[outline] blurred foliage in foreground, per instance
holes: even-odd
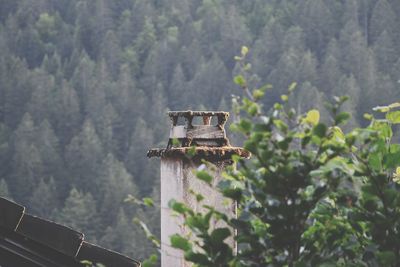
[[[321,122],[319,111],[311,110],[305,114],[298,114],[287,103],[297,84],[290,86],[287,94],[281,96],[282,101],[265,113],[260,102],[268,87],[252,89],[248,86],[248,68],[244,67],[234,81],[247,93],[237,106],[241,119],[232,125],[232,130],[241,133],[245,139],[244,147],[253,154],[251,161],[233,157],[239,168],[228,169],[217,189],[226,197],[238,203],[238,218],[232,218],[208,206],[204,206],[207,212],[196,212],[183,203],[171,201],[171,208],[185,218],[185,226],[191,231],[187,236],[171,235],[171,245],[184,251],[185,259],[199,266],[400,266],[400,260],[400,145],[392,142],[392,125],[400,123],[400,103],[374,108],[385,116],[380,120],[367,113],[364,117],[370,121],[369,127],[352,129],[346,134],[339,128],[349,120],[350,115],[339,110],[348,97],[334,97],[334,101],[326,106],[332,116],[328,122]],[[223,241],[233,236],[238,246],[237,253]],[[229,227],[215,228],[215,221],[224,221]],[[241,57],[236,57],[236,61],[244,61],[248,50],[243,48]]]

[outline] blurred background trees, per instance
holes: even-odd
[[[135,256],[147,256],[136,252],[147,253],[140,234],[130,222],[132,215],[140,213],[149,218],[158,217],[143,209],[122,203],[126,193],[142,196],[158,195],[159,163],[146,160],[146,150],[153,146],[165,146],[168,132],[165,111],[169,109],[229,109],[230,95],[242,93],[233,89],[232,77],[236,75],[238,67],[233,57],[238,54],[242,45],[252,47],[249,57],[256,84],[271,83],[275,89],[269,93],[264,103],[267,107],[278,100],[283,91],[295,80],[299,85],[291,101],[302,112],[314,107],[322,109],[321,103],[332,96],[346,94],[353,97],[345,106],[353,115],[352,125],[363,124],[362,114],[377,105],[391,102],[399,97],[400,50],[399,22],[400,2],[387,0],[359,0],[337,1],[319,0],[189,1],[125,0],[121,1],[101,0],[90,1],[84,0],[1,0],[0,6],[0,191],[39,214],[84,230],[96,221],[97,228],[87,237]],[[159,226],[156,219],[150,222],[156,233]],[[135,239],[127,233],[137,233]]]

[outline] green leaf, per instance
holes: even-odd
[[[172,140],[172,145],[177,147],[181,146],[181,142],[178,140],[180,139],[174,138]]]
[[[259,89],[257,89],[253,91],[253,98],[256,100],[258,100],[262,98],[265,94],[265,92]]]
[[[382,167],[381,162],[381,155],[377,153],[370,155],[368,162],[371,168],[377,171],[381,170]]]
[[[178,202],[175,200],[173,199],[169,201],[168,206],[173,210],[176,212],[181,213],[179,214],[184,214],[188,209],[184,203]]]
[[[85,265],[86,266],[92,266],[92,262],[87,260],[84,260],[80,261],[80,263]]]
[[[186,154],[190,157],[191,157],[195,156],[196,152],[196,148],[195,146],[191,146],[187,151]]]
[[[304,148],[308,145],[311,140],[311,136],[304,136],[306,137],[302,138],[301,144],[302,148]]]
[[[388,107],[392,109],[393,108],[395,108],[400,107],[400,102],[397,102],[390,104]]]
[[[246,119],[242,119],[238,124],[239,128],[243,133],[247,133],[251,131],[252,125],[251,121]]]
[[[273,121],[274,125],[281,131],[285,133],[286,133],[288,129],[288,125],[284,122],[281,120],[277,120],[277,119]]]
[[[197,178],[201,180],[207,182],[205,183],[211,184],[211,183],[213,179],[213,178],[208,172],[203,170],[204,171],[197,171],[196,174]]]
[[[259,111],[259,107],[256,103],[252,103],[248,108],[247,110],[249,114],[249,115],[253,116],[257,115]]]
[[[252,65],[249,63],[248,63],[242,68],[246,71],[250,70]]]
[[[397,167],[395,173],[393,173],[393,181],[398,184],[400,183],[400,167]]]
[[[400,165],[400,151],[398,151],[394,153],[389,153],[385,154],[383,158],[383,162],[385,167],[390,169]]]
[[[259,88],[259,90],[264,91],[269,90],[267,89],[271,89],[274,87],[270,84],[265,84]]]
[[[242,87],[245,87],[246,86],[246,82],[245,78],[241,75],[238,75],[234,77],[234,83]]]
[[[199,264],[202,266],[212,266],[213,263],[203,254],[199,253],[195,253],[191,251],[187,252],[186,252],[184,256],[187,261],[190,261],[194,263]]]
[[[283,140],[278,142],[278,147],[283,150],[285,151],[288,150],[291,140],[292,139],[286,138]]]
[[[399,111],[394,111],[386,113],[386,119],[390,122],[394,124],[396,124],[400,123],[400,111],[398,110]]]
[[[297,86],[297,84],[298,83],[295,82],[291,83],[288,89],[289,92],[293,92]]]
[[[149,258],[143,261],[142,266],[145,267],[155,267],[157,263],[158,259],[157,255],[153,254],[152,254]]]
[[[320,123],[318,124],[314,127],[313,132],[314,134],[321,138],[326,136],[327,128],[325,124]]]
[[[400,107],[400,103],[398,102],[394,102],[396,103],[393,103],[387,106],[378,106],[373,108],[374,111],[378,111],[384,113],[388,112],[392,109],[395,108]]]
[[[152,207],[154,207],[154,204],[153,199],[146,197],[147,198],[143,198],[143,202],[145,206]]]
[[[191,245],[189,241],[183,237],[178,234],[175,234],[170,237],[171,245],[172,247],[180,249],[186,251],[190,250],[192,246]]]
[[[393,132],[391,127],[387,121],[385,120],[374,120],[372,124],[372,129],[379,131],[381,133],[382,137],[386,138],[390,138],[393,136]]]
[[[373,119],[373,115],[372,115],[368,113],[364,113],[363,117],[367,120],[372,120]]]
[[[237,201],[239,201],[241,199],[242,195],[242,189],[238,188],[228,188],[223,190],[223,194],[224,196],[234,200]]]
[[[247,55],[247,54],[249,51],[248,47],[246,46],[242,46],[241,51],[241,55],[243,56]]]
[[[396,170],[396,172],[395,172],[397,176],[400,176],[400,167],[397,167]]]
[[[218,243],[222,242],[232,234],[228,228],[218,228],[214,230],[213,230],[211,234],[211,239],[214,241],[212,242]]]
[[[304,121],[313,125],[315,125],[319,123],[320,115],[319,111],[315,109],[311,110],[307,113],[307,114],[304,120],[306,120]]]
[[[203,218],[202,216],[204,215],[193,215],[195,216],[191,216],[187,217],[186,222],[187,225],[191,228],[196,228],[200,231],[208,231],[209,227],[209,225],[208,221],[204,220],[206,219],[205,215]]]
[[[378,111],[384,113],[388,112],[389,110],[390,112],[390,107],[388,106],[378,106],[373,108],[374,111]]]
[[[336,139],[336,141],[344,141],[346,138],[343,132],[340,127],[336,126],[333,126],[331,129],[332,133],[332,137]],[[351,138],[350,136],[349,139]]]
[[[338,114],[335,118],[335,124],[337,125],[347,122],[350,118],[351,117],[349,113],[347,112],[342,112]]]

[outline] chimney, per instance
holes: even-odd
[[[242,148],[230,146],[224,127],[229,115],[227,112],[215,111],[172,111],[168,113],[171,120],[171,126],[168,144],[166,148],[156,148],[148,151],[148,157],[161,157],[161,260],[161,267],[184,267],[192,265],[185,262],[182,252],[171,247],[169,237],[177,233],[183,235],[187,234],[181,218],[174,216],[172,211],[168,206],[168,202],[172,199],[182,202],[197,211],[202,210],[201,206],[205,204],[212,206],[219,210],[235,216],[235,203],[226,205],[226,201],[221,194],[211,188],[202,181],[196,178],[195,171],[203,164],[203,160],[213,163],[217,168],[210,172],[214,178],[212,183],[215,188],[221,179],[221,174],[227,165],[232,164],[231,155],[237,155],[247,158],[250,154]],[[199,205],[191,192],[192,190],[203,195],[206,199]],[[234,247],[234,240],[227,240],[230,244]]]

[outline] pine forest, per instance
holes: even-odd
[[[348,127],[367,124],[362,116],[375,106],[391,103],[400,97],[400,18],[400,1],[392,0],[117,0],[0,0],[0,193],[26,206],[31,213],[59,222],[84,232],[88,240],[137,258],[146,258],[153,250],[140,228],[131,221],[135,216],[143,219],[155,234],[159,234],[159,211],[125,202],[126,196],[151,197],[157,202],[160,198],[159,161],[146,159],[146,151],[152,147],[165,147],[168,139],[169,122],[165,112],[172,110],[232,110],[232,101],[244,94],[232,79],[240,70],[235,58],[243,45],[251,48],[248,57],[253,75],[251,81],[256,85],[271,84],[274,88],[268,92],[263,104],[267,107],[273,105],[294,81],[298,87],[290,101],[299,113],[313,109],[319,109],[324,120],[324,102],[335,96],[348,95],[351,99],[342,107],[353,115]]]

